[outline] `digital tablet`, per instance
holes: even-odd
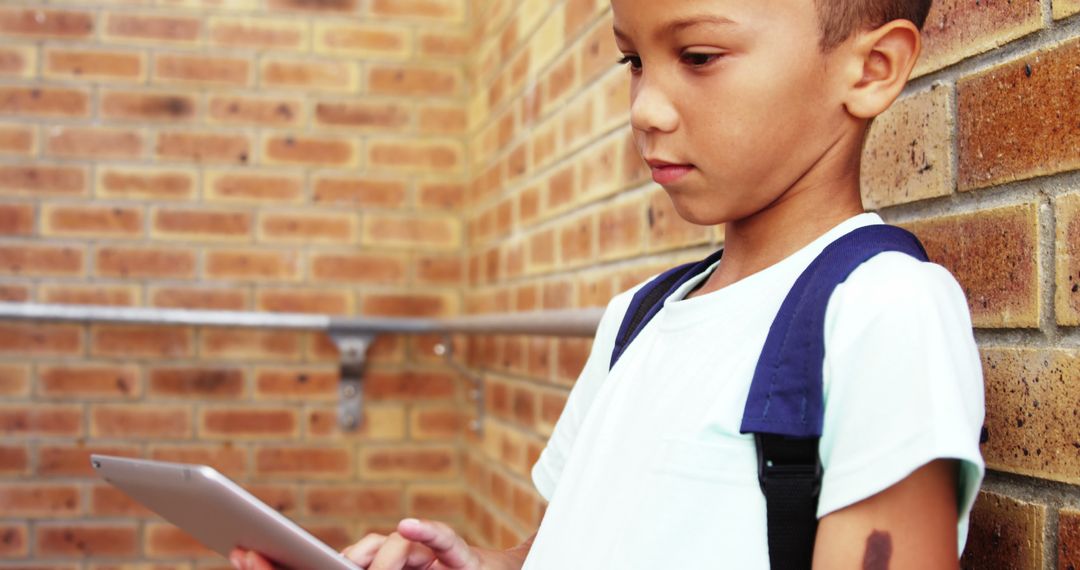
[[[100,476],[133,499],[188,533],[208,548],[226,557],[236,547],[254,550],[273,562],[294,570],[360,570],[357,566],[274,509],[262,502],[213,468],[203,465],[184,464],[97,455],[91,455],[91,464]]]

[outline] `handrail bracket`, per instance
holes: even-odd
[[[342,333],[337,334],[331,332],[329,336],[336,346],[340,355],[340,369],[338,415],[339,428],[348,432],[357,431],[363,424],[363,378],[368,350],[376,338],[375,334]]]

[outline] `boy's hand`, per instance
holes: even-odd
[[[481,561],[476,551],[471,548],[448,526],[439,522],[405,519],[400,522],[395,533],[388,536],[377,534],[369,534],[353,545],[343,550],[343,554],[354,563],[369,570],[481,570]]]

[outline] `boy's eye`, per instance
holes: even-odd
[[[632,72],[636,72],[641,70],[642,65],[640,57],[631,55],[627,55],[618,60],[618,64],[623,65],[629,65]]]
[[[692,67],[703,67],[713,62],[721,57],[721,54],[713,53],[685,53],[680,58],[683,63]]]

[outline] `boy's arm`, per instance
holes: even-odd
[[[864,500],[829,514],[821,519],[816,538],[813,562],[814,569],[902,570],[907,569],[929,570],[957,568],[957,485],[958,469],[956,461],[940,459],[923,466],[901,481],[885,490]]]

